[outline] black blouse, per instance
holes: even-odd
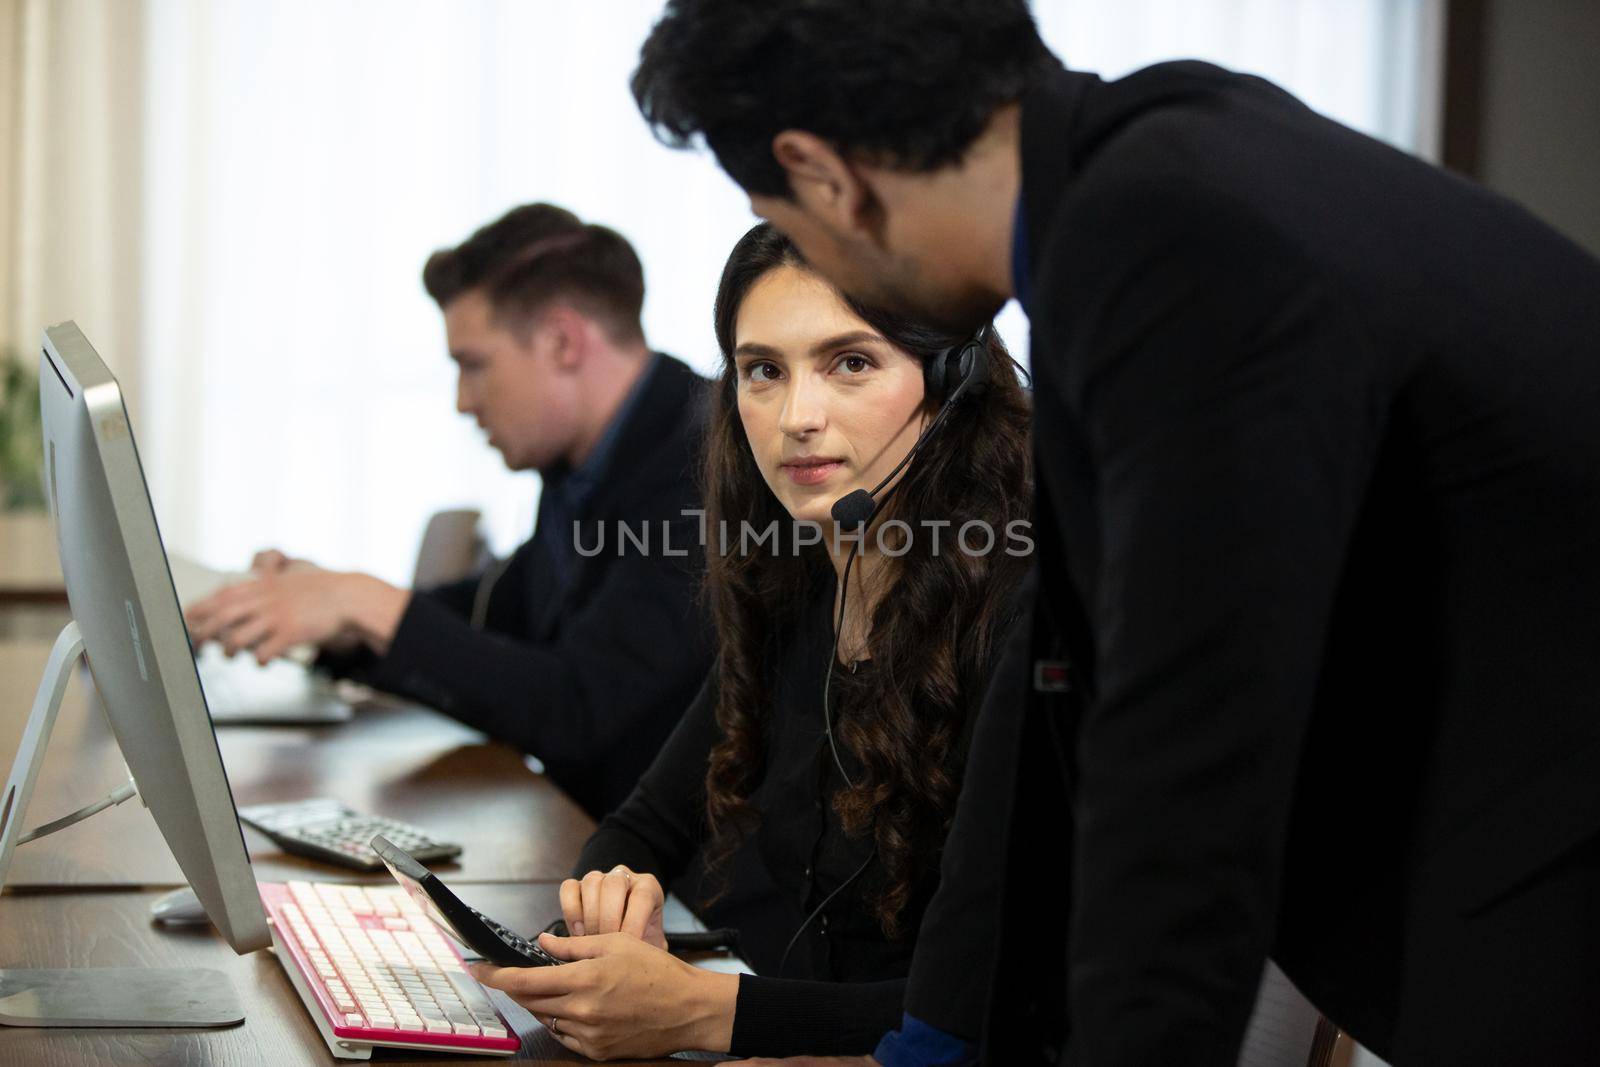
[[[821,699],[832,645],[832,584],[815,599],[775,656],[763,771],[750,799],[761,821],[735,852],[723,876],[707,878],[698,854],[707,837],[704,785],[710,751],[722,735],[714,717],[718,689],[714,673],[629,799],[603,822],[582,851],[577,873],[621,865],[656,876],[693,904],[722,887],[722,896],[699,909],[708,923],[740,929],[741,953],[760,976],[741,976],[730,1052],[736,1055],[855,1054],[870,1052],[884,1033],[898,1025],[917,927],[938,880],[939,854],[923,856],[910,902],[900,921],[900,937],[887,938],[869,903],[886,876],[870,837],[847,838],[830,801],[845,784],[826,737]],[[832,681],[833,721],[871,713],[862,696],[874,667],[868,661],[855,672],[839,666]],[[971,714],[948,759],[952,769],[963,765],[975,713]],[[859,766],[842,742],[837,750],[846,772],[858,779]],[[783,960],[785,950],[806,917],[823,905]],[[983,694],[976,692],[970,701],[974,712]]]

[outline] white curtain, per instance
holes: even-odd
[[[138,0],[0,0],[0,346],[31,367],[36,366],[43,326],[75,317],[91,338],[99,338],[119,356],[129,394],[140,395],[138,343],[142,310],[140,186],[143,178],[141,128],[144,93],[144,5]]]
[[[646,329],[651,342],[709,371],[716,363],[709,314],[720,263],[751,220],[745,199],[708,157],[660,147],[636,114],[626,83],[661,0],[574,4],[517,0],[0,0],[48,48],[35,44],[20,149],[0,161],[32,177],[0,203],[16,234],[0,227],[0,260],[20,246],[21,281],[0,271],[5,333],[32,345],[43,322],[75,315],[127,384],[158,514],[170,547],[219,566],[239,566],[262,544],[404,580],[426,515],[444,506],[482,506],[494,547],[505,552],[528,534],[537,478],[510,475],[453,406],[453,379],[439,316],[418,282],[423,259],[519,202],[547,199],[617,228],[634,240],[647,269]],[[1035,0],[1044,37],[1070,65],[1114,76],[1152,61],[1190,55],[1267,75],[1339,119],[1414,151],[1431,152],[1439,0]],[[1026,324],[1013,309],[1001,318],[1012,347],[1025,352]]]
[[[710,163],[657,146],[634,109],[626,81],[658,6],[654,3],[563,4],[511,2],[213,2],[151,0],[146,369],[153,418],[142,428],[156,500],[170,543],[216,565],[237,566],[267,542],[339,566],[361,566],[393,580],[406,579],[425,516],[444,506],[484,507],[493,545],[505,552],[528,535],[537,479],[511,475],[454,406],[454,384],[439,315],[419,284],[425,256],[522,201],[550,200],[629,235],[647,266],[646,333],[652,343],[709,370],[714,364],[709,311],[722,256],[751,221],[745,199]]]

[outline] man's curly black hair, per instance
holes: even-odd
[[[824,138],[842,152],[909,170],[929,170],[959,160],[998,106],[1020,98],[1051,58],[1038,33],[1026,0],[671,0],[645,43],[631,87],[642,114],[666,144],[686,148],[700,135],[723,167],[748,193],[791,197],[787,176],[770,151],[774,135],[785,129],[802,129]]]

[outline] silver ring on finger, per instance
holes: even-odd
[[[550,1020],[547,1028],[552,1035],[558,1038],[562,1036],[559,1027],[559,1018],[552,1016]]]

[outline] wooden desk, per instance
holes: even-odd
[[[0,908],[0,964],[19,967],[211,967],[229,975],[247,1014],[243,1026],[216,1030],[0,1028],[0,1065],[143,1063],[230,1064],[336,1064],[276,957],[265,951],[238,957],[210,927],[172,929],[155,925],[148,915],[158,887],[185,882],[149,813],[131,801],[16,852]],[[434,713],[415,707],[379,707],[360,711],[352,723],[316,728],[224,727],[217,734],[237,804],[328,794],[363,810],[413,821],[465,845],[462,864],[437,868],[465,900],[518,930],[537,931],[559,914],[557,890],[593,826],[589,817],[548,780],[528,769],[520,754]],[[82,671],[69,688],[25,823],[31,826],[78,808],[125,779],[126,771],[87,674]],[[0,643],[0,760],[14,755],[50,647],[46,642]],[[305,879],[393,884],[387,873],[347,872],[284,855],[262,837],[246,831],[256,875],[262,881]],[[517,1061],[535,1063],[589,1062],[561,1047],[530,1015],[498,993],[491,993],[524,1042]],[[490,1058],[382,1050],[374,1058],[382,1063],[489,1063]],[[669,901],[668,928],[690,929],[694,920],[676,901]],[[704,965],[739,970],[738,960],[724,958]]]
[[[411,821],[465,847],[459,864],[438,867],[451,883],[558,881],[566,876],[594,822],[555,785],[527,768],[520,753],[423,708],[362,709],[351,723],[315,728],[221,727],[217,735],[237,805],[331,795],[360,811]],[[17,848],[7,884],[15,888],[172,886],[186,883],[151,816],[137,801],[130,801],[49,838]],[[69,688],[25,823],[30,827],[80,808],[127,779],[125,766],[84,671]],[[0,761],[14,756],[50,646],[31,642],[0,644]],[[258,878],[388,881],[387,872],[363,875],[287,856],[254,830],[245,832]]]
[[[269,950],[239,957],[209,927],[172,930],[152,925],[147,912],[156,892],[93,892],[22,894],[0,897],[0,959],[21,966],[45,968],[80,966],[211,967],[229,975],[247,1016],[241,1026],[215,1030],[21,1029],[0,1027],[0,1065],[143,1064],[337,1064],[322,1039],[280,965]],[[537,930],[559,911],[555,886],[464,886],[462,897],[517,929]],[[524,1043],[516,1061],[535,1063],[589,1063],[560,1045],[529,1014],[496,992],[491,994]],[[376,1052],[374,1063],[502,1063],[498,1058],[422,1054],[410,1056],[400,1049]]]

